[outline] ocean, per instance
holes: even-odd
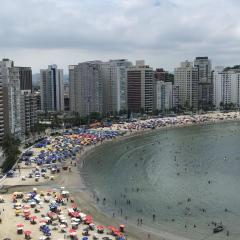
[[[105,144],[99,147],[86,158],[81,171],[85,184],[93,194],[99,207],[111,216],[123,218],[125,222],[131,222],[137,225],[142,225],[150,227],[156,231],[165,231],[195,240],[206,239],[240,239],[240,122],[229,122],[168,129],[154,130],[149,133]],[[214,223],[224,225],[224,232],[213,234]]]

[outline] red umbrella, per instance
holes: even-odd
[[[21,223],[16,225],[18,226],[16,227],[23,227],[25,225]]]
[[[28,236],[31,234],[31,231],[27,230],[28,231],[24,231],[24,234]]]
[[[31,211],[28,209],[24,209],[23,212],[25,213],[29,213]]]
[[[32,216],[29,218],[33,220],[37,219],[37,216]]]
[[[104,229],[105,227],[101,225],[99,225],[98,224],[97,229]]]
[[[119,230],[115,230],[117,231],[114,231],[114,235],[119,236],[123,235],[122,234]]]
[[[93,219],[90,219],[86,220],[86,223],[89,224],[93,223]]]
[[[76,218],[80,216],[80,213],[78,212],[72,212],[71,215]]]
[[[92,219],[94,218],[90,215],[86,215],[85,219]]]
[[[71,229],[70,228],[69,232],[71,236],[73,236],[77,234],[76,231],[77,230]]]

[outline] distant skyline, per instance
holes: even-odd
[[[12,0],[1,3],[0,14],[0,52],[1,58],[9,58],[14,60],[17,66],[31,66],[34,74],[51,64],[55,63],[66,72],[68,65],[90,60],[101,60],[106,61],[110,59],[126,58],[133,62],[138,59],[145,59],[145,62],[155,68],[162,67],[172,72],[185,59],[192,60],[197,56],[209,56],[214,65],[232,65],[239,64],[240,46],[240,20],[239,16],[240,2],[235,0],[113,0]]]

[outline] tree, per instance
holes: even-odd
[[[12,136],[10,135],[6,135],[3,140],[2,145],[3,151],[5,156],[5,160],[2,166],[3,172],[6,172],[10,170],[14,165],[17,161],[20,154],[21,153],[19,149],[20,141],[16,139]]]

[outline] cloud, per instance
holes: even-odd
[[[36,69],[40,67],[39,59],[52,60],[52,54],[58,52],[64,59],[60,61],[64,68],[75,59],[79,58],[78,63],[89,56],[89,60],[101,57],[106,58],[122,56],[131,59],[143,58],[147,59],[149,64],[155,67],[161,66],[172,69],[178,65],[180,61],[194,58],[195,56],[208,55],[218,64],[234,64],[240,52],[239,43],[240,37],[239,0],[197,0],[193,1],[187,0],[87,0],[12,0],[0,5],[0,51],[6,55],[10,54],[15,59],[30,59],[28,65],[32,65]],[[57,64],[60,58],[55,58]],[[12,55],[15,51],[16,56]]]

